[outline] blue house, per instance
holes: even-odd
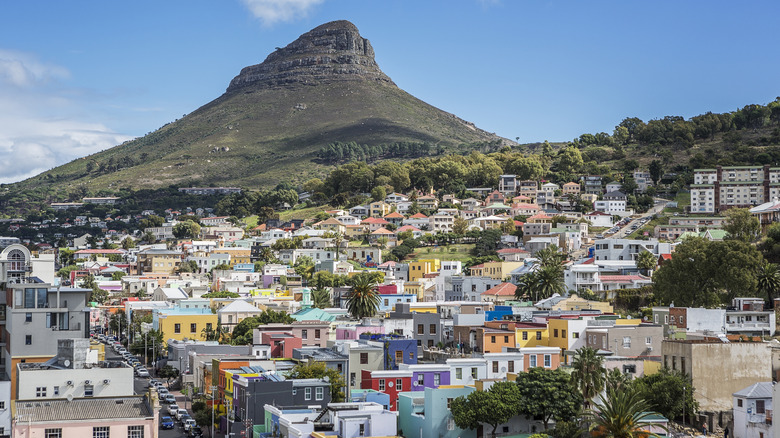
[[[394,334],[372,334],[364,333],[360,335],[360,339],[372,341],[378,345],[381,343],[383,350],[383,364],[385,370],[397,370],[400,363],[411,364],[417,364],[418,356],[417,340]]]
[[[503,320],[505,316],[513,316],[512,306],[495,306],[493,311],[485,311],[485,320],[488,321]]]
[[[417,303],[417,294],[394,294],[379,294],[380,301],[379,306],[379,312],[389,312],[395,309],[396,304],[401,303]]]
[[[403,432],[409,436],[414,436],[448,438],[476,438],[476,430],[466,430],[458,428],[455,424],[448,404],[454,399],[460,396],[465,397],[476,389],[470,386],[451,386],[442,388],[427,388],[423,391],[404,392],[399,394],[398,409],[399,414],[398,421],[398,430]]]

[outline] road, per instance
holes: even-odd
[[[159,430],[158,438],[180,438],[188,436],[183,430],[180,424],[174,420],[175,425],[174,429]],[[134,391],[136,395],[147,394],[150,379],[134,376]],[[180,392],[176,391],[172,392],[176,397],[178,406],[190,410],[190,415],[192,415],[190,402],[187,400],[185,408],[185,397]],[[123,361],[123,358],[115,353],[108,345],[106,348],[106,360],[117,361]],[[168,404],[161,403],[159,409],[160,413],[159,417],[166,416],[170,416],[167,410]]]

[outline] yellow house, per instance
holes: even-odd
[[[391,212],[392,206],[384,201],[378,201],[369,204],[370,217],[383,217]]]
[[[153,323],[155,329],[159,330],[163,333],[164,339],[175,339],[180,341],[185,338],[196,340],[205,340],[204,329],[215,329],[218,324],[218,316],[209,309],[167,309],[154,312]]]
[[[580,297],[576,294],[571,294],[571,296],[560,301],[552,306],[552,310],[573,311],[588,309],[601,310],[602,313],[614,313],[613,306],[607,302],[595,301],[590,301]]]
[[[229,265],[232,267],[237,264],[247,264],[251,263],[250,258],[251,250],[250,248],[236,247],[225,247],[221,248],[215,248],[212,252],[216,254],[228,254],[230,257],[229,261]]]
[[[339,234],[345,234],[346,228],[344,224],[332,217],[317,223],[312,226],[316,229],[328,231]]]
[[[148,249],[138,253],[137,258],[137,274],[151,273],[156,274],[172,274],[178,271],[182,259],[180,252],[161,249]]]
[[[359,224],[355,225],[345,225],[345,236],[350,240],[355,240],[362,237],[368,233],[368,225]]]
[[[515,327],[516,333],[516,345],[518,348],[542,346],[548,346],[549,339],[548,328],[546,324],[538,323],[517,323]]]
[[[427,274],[438,272],[441,267],[440,259],[421,259],[409,263],[409,281],[417,281],[423,278]]]
[[[477,276],[483,276],[502,281],[509,277],[512,271],[524,265],[522,261],[494,261],[490,262],[485,262],[476,272],[472,267],[472,275]],[[410,274],[411,276],[411,269]]]
[[[412,281],[404,283],[404,293],[409,294],[415,294],[418,298],[420,300],[424,293],[424,289],[425,289],[423,284],[417,281]]]

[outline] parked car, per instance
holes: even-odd
[[[180,420],[179,420],[182,427],[183,429],[185,425],[187,420],[192,418],[191,417],[189,414],[185,414],[181,416]]]
[[[179,408],[174,415],[175,415],[176,419],[179,420],[185,415],[189,415],[187,410],[183,408]]]
[[[176,399],[174,395],[169,393],[162,398],[162,399],[164,403],[169,403],[174,404],[176,403]]]
[[[157,391],[160,398],[164,398],[165,396],[165,395],[169,394],[169,392],[167,388],[162,387],[158,387]]]
[[[146,369],[144,368],[137,368],[136,371],[136,375],[137,373],[138,377],[150,377],[150,375]]]
[[[191,438],[199,438],[203,437],[203,432],[201,427],[197,425],[194,425],[188,432],[188,437]]]
[[[161,429],[173,429],[175,425],[173,420],[171,417],[167,416],[163,416],[160,420],[160,425]]]
[[[168,413],[173,416],[180,408],[176,403],[173,403],[168,406]]]
[[[185,431],[189,431],[192,427],[196,425],[195,419],[189,418],[183,422],[183,426]]]
[[[149,382],[149,386],[150,388],[152,387],[156,388],[160,382],[155,379],[151,379]]]

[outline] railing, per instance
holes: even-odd
[[[771,424],[771,420],[770,418],[770,423],[767,423],[767,418],[765,414],[748,414],[748,423],[767,424]]]

